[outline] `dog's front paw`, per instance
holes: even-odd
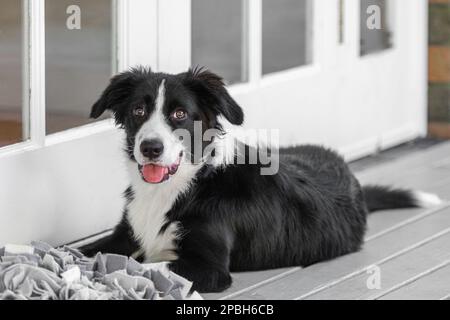
[[[185,268],[180,264],[175,262],[169,265],[169,268],[174,272],[180,275],[193,282],[193,285],[191,290],[195,290],[202,293],[215,292],[220,292],[225,290],[231,286],[232,279],[229,273],[221,271],[208,269],[204,270],[199,269],[194,271],[190,268]]]
[[[202,293],[221,292],[227,289],[231,286],[232,282],[232,278],[229,274],[209,275],[204,274],[201,280],[193,281],[193,285],[192,289]]]

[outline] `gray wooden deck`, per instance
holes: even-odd
[[[365,245],[361,251],[306,268],[298,267],[254,272],[234,273],[232,287],[223,293],[203,295],[205,299],[450,299],[450,202],[446,202],[440,206],[430,209],[409,209],[378,212],[370,215]],[[369,183],[391,184],[400,187],[408,187],[438,194],[443,200],[450,199],[450,141],[363,170],[356,173],[362,184]],[[375,265],[380,269],[381,289],[368,289],[366,282],[371,275],[367,270]]]

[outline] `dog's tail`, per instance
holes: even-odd
[[[424,192],[402,189],[395,189],[385,186],[369,185],[363,187],[363,191],[367,207],[370,212],[389,209],[394,209],[418,207],[428,208],[440,205],[442,201],[437,195]]]

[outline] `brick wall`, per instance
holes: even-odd
[[[429,91],[428,96],[429,118],[429,135],[434,137],[450,139],[450,0],[429,0]]]

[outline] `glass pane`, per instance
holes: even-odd
[[[46,125],[47,133],[52,133],[84,124],[89,122],[89,110],[105,86],[112,73],[112,0],[46,0],[45,4],[46,42]]]
[[[383,0],[361,0],[360,25],[360,32],[361,36],[360,43],[361,43],[360,50],[361,55],[363,55],[389,48],[392,45],[390,40],[391,36],[388,26],[387,11],[387,1]]]
[[[246,65],[246,44],[244,44],[244,23],[243,0],[192,0],[192,66],[196,65],[205,66],[222,76],[227,83],[245,82],[247,78]]]
[[[311,44],[312,24],[312,1],[308,0],[263,0],[262,5],[262,23],[263,27],[262,42],[262,68],[263,74],[266,74],[304,65],[312,62],[312,48]]]
[[[22,1],[14,0],[0,0],[0,98],[0,147],[21,141],[27,137],[26,128],[27,124],[23,123],[22,110],[22,66]]]

